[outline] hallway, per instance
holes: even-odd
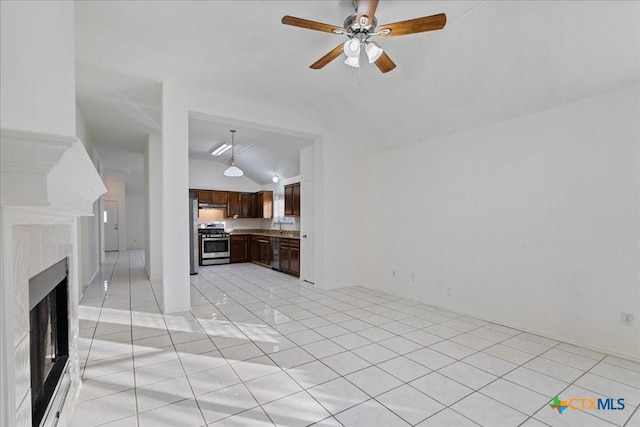
[[[248,263],[203,267],[191,280],[192,312],[170,315],[161,315],[162,288],[152,286],[145,275],[142,251],[111,252],[80,303],[80,360],[84,380],[73,422],[73,427],[104,426],[268,426],[275,425],[364,426],[541,426],[545,425],[640,426],[640,365],[629,361],[361,287],[322,291],[295,278]],[[568,410],[562,415],[548,406],[557,394],[562,399],[576,397],[625,399],[625,410]]]

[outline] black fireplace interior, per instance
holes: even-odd
[[[65,259],[29,280],[30,316],[30,364],[32,411],[32,426],[39,426],[55,391],[57,385],[63,374],[69,354],[68,343],[68,315],[67,260]]]

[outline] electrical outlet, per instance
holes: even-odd
[[[446,291],[447,293],[447,295],[451,295],[451,291],[452,291],[451,287],[449,286]]]
[[[412,272],[411,275],[411,281],[414,282],[415,282],[415,273]]]
[[[621,315],[621,324],[627,326],[633,326],[634,322],[634,313],[630,313],[622,312]]]

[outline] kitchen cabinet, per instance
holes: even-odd
[[[285,216],[300,216],[300,183],[293,183],[295,184],[284,185],[284,195],[285,205],[284,212]]]
[[[237,215],[237,217],[242,217],[241,192],[228,192],[227,201],[227,215],[230,219]]]
[[[212,192],[212,202],[215,204],[227,204],[228,196],[228,192],[224,191],[219,191],[215,190],[213,191]]]
[[[273,216],[273,191],[263,191],[254,193],[213,190],[209,190],[189,189],[190,196],[195,193],[200,203],[204,203],[226,207],[226,216],[232,218],[236,216],[239,218],[258,218],[271,219]]]
[[[270,238],[261,236],[255,236],[253,235],[249,237],[250,257],[251,262],[267,266],[270,266]]]
[[[253,193],[253,201],[252,218],[259,218],[261,213],[262,201],[262,194],[260,193]]]
[[[271,219],[273,216],[273,191],[262,191],[253,194],[253,218],[258,218]]]
[[[197,190],[198,192],[198,197],[199,203],[213,203],[213,191],[211,190]]]
[[[301,187],[300,183],[296,183],[293,187],[293,216],[300,216],[301,212],[301,208],[300,210],[301,204]]]
[[[227,198],[228,192],[224,191],[210,190],[189,190],[192,191],[197,191],[198,197],[200,203],[221,204],[227,204]]]
[[[300,243],[298,239],[294,239],[280,238],[279,256],[280,260],[280,271],[289,274],[299,277],[300,273]]]
[[[233,263],[247,262],[249,260],[248,247],[248,240],[249,240],[247,235],[230,235],[230,262]]]
[[[241,193],[240,197],[241,199],[241,213],[240,218],[253,218],[253,193]]]

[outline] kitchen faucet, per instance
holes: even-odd
[[[279,231],[282,235],[283,232],[282,227],[282,221],[278,219],[278,220],[275,221],[279,224]]]

